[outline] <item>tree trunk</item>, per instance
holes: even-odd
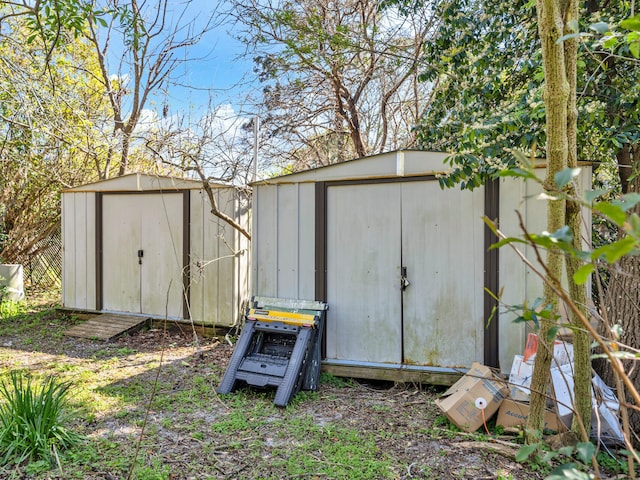
[[[640,256],[628,256],[622,258],[612,270],[605,296],[605,307],[610,326],[618,325],[622,326],[622,333],[619,339],[619,343],[638,349],[640,345]],[[615,388],[618,384],[609,360],[601,359],[595,363],[595,368],[606,384]],[[622,362],[626,372],[637,390],[640,385],[640,369],[635,361],[628,360]],[[640,432],[640,412],[633,409],[628,409],[631,432]],[[605,324],[601,324],[600,334],[610,339],[612,335]],[[640,439],[632,438],[635,448],[640,448]],[[628,396],[626,401],[632,401]]]
[[[629,181],[632,177],[633,169],[631,150],[629,145],[625,144],[618,150],[616,157],[617,157],[618,171],[620,179],[622,193],[628,193],[630,186]],[[639,151],[640,149],[635,149]]]
[[[590,347],[591,339],[584,326],[576,315],[572,312],[570,322],[573,327],[574,361],[574,394],[576,414],[573,421],[572,431],[585,442],[589,440],[591,413],[591,356]],[[572,168],[578,167],[577,156],[577,74],[578,38],[570,38],[563,41],[565,69],[570,89],[567,108],[567,138],[568,146],[567,167]],[[567,192],[570,198],[566,205],[566,221],[571,230],[575,248],[580,251],[584,250],[582,238],[582,215],[580,204],[570,199],[581,198],[581,194],[574,181],[568,185]],[[588,318],[587,311],[587,292],[586,285],[577,285],[572,280],[573,276],[582,265],[580,259],[566,255],[565,262],[570,297],[579,309],[584,319]],[[571,30],[571,25],[578,25],[579,13],[577,1],[572,1],[567,8],[567,13],[565,17],[565,34],[577,33]]]
[[[612,325],[619,324],[623,327],[624,332],[620,339],[621,343],[631,346],[640,346],[640,256],[624,256],[618,263],[617,267],[612,270],[606,297],[606,305],[608,317]]]
[[[568,153],[567,130],[567,112],[570,89],[565,69],[564,46],[557,41],[564,34],[564,20],[566,4],[557,0],[537,0],[536,4],[539,36],[541,41],[545,79],[543,95],[546,109],[547,153],[547,172],[544,184],[545,189],[553,194],[556,189],[555,174],[559,172],[566,166]],[[526,441],[533,444],[539,440],[546,404],[546,394],[550,379],[553,339],[549,339],[549,331],[555,324],[555,319],[542,319],[539,334],[539,342],[531,385],[530,414],[526,430]],[[563,257],[557,248],[548,249],[546,262],[547,268],[547,280],[544,287],[544,298],[552,312],[557,312],[558,298],[549,282],[559,288],[559,283],[562,276]],[[549,200],[547,215],[547,230],[553,233],[565,225],[565,201],[561,199]]]
[[[618,263],[610,268],[610,275],[604,298],[604,317],[606,321],[599,325],[599,333],[606,338],[612,338],[611,327],[618,324],[623,331],[618,341],[624,345],[640,351],[640,255],[628,255],[621,258]],[[618,155],[618,159],[624,158],[626,168],[621,169],[621,179],[624,192],[640,192],[640,178],[636,177],[629,181],[631,175],[626,173],[637,170],[640,166],[640,147],[635,144],[634,148],[626,147]],[[595,368],[607,385],[615,388],[618,384],[612,367],[609,361],[605,359],[600,359],[593,363]],[[622,362],[629,377],[636,389],[640,389],[640,366],[637,361],[627,361]],[[629,408],[630,431],[640,433],[640,412]],[[635,448],[640,448],[640,438],[631,438]],[[633,212],[640,213],[640,205],[636,205]],[[627,402],[631,400],[627,395]]]
[[[122,146],[120,158],[120,165],[119,169],[118,176],[122,176],[127,173],[128,161],[129,157],[130,139],[130,132],[123,132],[122,139]]]
[[[592,404],[591,397],[591,338],[579,319],[573,312],[570,319],[573,330],[574,358],[574,406],[576,413],[573,420],[572,431],[585,442],[589,440]],[[576,285],[572,280],[573,276],[583,263],[575,257],[567,256],[565,262],[571,300],[578,307],[584,318],[589,318],[587,311],[587,300],[586,285]],[[580,205],[573,201],[567,201],[567,222],[574,236],[574,245],[578,250],[583,250],[583,243],[580,234],[582,219]],[[573,197],[579,192],[572,192]]]

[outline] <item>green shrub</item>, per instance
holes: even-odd
[[[62,426],[65,417],[63,410],[67,402],[70,387],[69,383],[58,382],[51,376],[39,385],[17,370],[10,373],[8,381],[4,379],[0,384],[0,465],[44,460],[51,462],[53,453],[75,446],[81,439],[80,435]]]

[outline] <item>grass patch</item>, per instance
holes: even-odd
[[[106,346],[106,347],[95,352],[91,357],[95,360],[102,360],[109,359],[116,360],[121,357],[126,357],[138,353],[138,351],[129,347],[123,347],[119,348],[111,346]]]
[[[333,478],[367,479],[374,478],[389,478],[391,474],[390,468],[391,462],[377,446],[373,435],[363,433],[358,430],[342,426],[330,425],[321,426],[317,424],[310,418],[302,418],[288,421],[282,424],[281,438],[295,438],[295,448],[289,449],[284,459],[275,462],[282,465],[290,476],[314,475],[322,477]]]
[[[598,464],[609,472],[615,474],[621,474],[628,475],[629,473],[627,458],[618,454],[617,452],[605,451],[600,451],[597,455]]]
[[[130,467],[130,452],[124,451],[123,446],[127,446],[127,443],[123,444],[119,439],[109,438],[93,438],[84,445],[82,449],[76,449],[69,451],[65,457],[66,463],[72,465],[72,469],[67,466],[64,473],[70,478],[76,478],[81,479],[86,477],[85,471],[89,471],[94,467],[99,465],[101,469],[111,472],[112,478],[126,478],[127,472]]]
[[[61,338],[63,329],[62,324],[67,322],[69,319],[63,315],[58,315],[52,304],[51,298],[47,296],[32,298],[29,294],[25,300],[17,302],[6,300],[0,302],[0,335],[8,335],[12,336],[24,334],[29,332],[34,334],[36,330],[42,329],[46,329],[46,336],[53,338]],[[22,340],[26,342],[37,343],[38,334]]]
[[[353,379],[347,378],[337,377],[329,373],[325,372],[321,372],[320,377],[320,382],[328,385],[334,387],[341,388],[352,387],[357,384]]]
[[[0,319],[7,320],[11,320],[17,317],[23,316],[27,311],[26,304],[23,302],[14,301],[10,300],[2,300],[0,303]]]

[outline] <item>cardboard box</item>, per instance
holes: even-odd
[[[496,425],[507,427],[525,426],[529,417],[530,409],[529,405],[524,403],[514,401],[506,398],[502,403],[499,409]],[[547,410],[544,416],[544,429],[551,430],[557,432],[561,432],[567,429],[555,412]]]
[[[612,389],[606,385],[598,375],[593,375],[592,380],[592,393],[591,438],[613,445],[621,444],[624,440],[618,416],[619,402],[617,397]],[[498,413],[497,424],[507,427],[526,424],[529,412],[529,406],[521,402],[529,400],[531,377],[533,373],[533,361],[535,354],[529,361],[525,361],[523,356],[516,355],[514,360],[509,378],[509,390],[510,398],[503,402]],[[573,416],[574,402],[574,365],[571,361],[560,366],[556,362],[552,363],[551,374],[551,381],[552,389],[548,406],[555,409],[556,413],[549,411],[545,414],[545,428],[559,432],[558,428],[570,427]],[[555,345],[561,352],[568,353],[564,360],[572,359],[573,349],[566,349],[564,345]],[[555,353],[557,361],[561,357],[562,353]]]
[[[515,401],[529,403],[531,393],[530,388],[534,367],[534,360],[525,361],[523,356],[519,355],[515,355],[508,381],[509,387],[509,398]],[[551,402],[550,407],[553,407],[553,402]],[[548,391],[549,395],[551,396],[551,391]]]
[[[435,403],[440,408],[450,421],[462,430],[468,432],[472,432],[483,426],[483,409],[484,411],[484,419],[488,421],[493,416],[508,393],[505,383],[487,367],[478,363],[474,363],[466,374],[447,390]]]
[[[515,355],[508,381],[509,381],[509,397],[513,400],[523,402],[528,402],[530,397],[530,385],[534,366],[533,361],[525,362],[523,355]]]

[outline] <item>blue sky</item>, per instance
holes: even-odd
[[[174,112],[179,111],[198,110],[206,106],[209,99],[209,93],[206,89],[213,89],[215,97],[214,104],[229,103],[237,106],[244,89],[236,85],[242,81],[244,75],[252,71],[252,60],[238,58],[244,51],[244,45],[237,41],[229,31],[232,25],[220,25],[207,33],[199,43],[189,48],[187,54],[192,60],[179,67],[177,73],[184,76],[179,81],[193,88],[186,88],[174,87],[170,89],[169,96],[170,107]],[[198,26],[202,26],[215,10],[214,3],[209,0],[191,0],[187,7],[185,18],[197,18]],[[180,11],[185,5],[185,0],[169,0],[169,4]]]

